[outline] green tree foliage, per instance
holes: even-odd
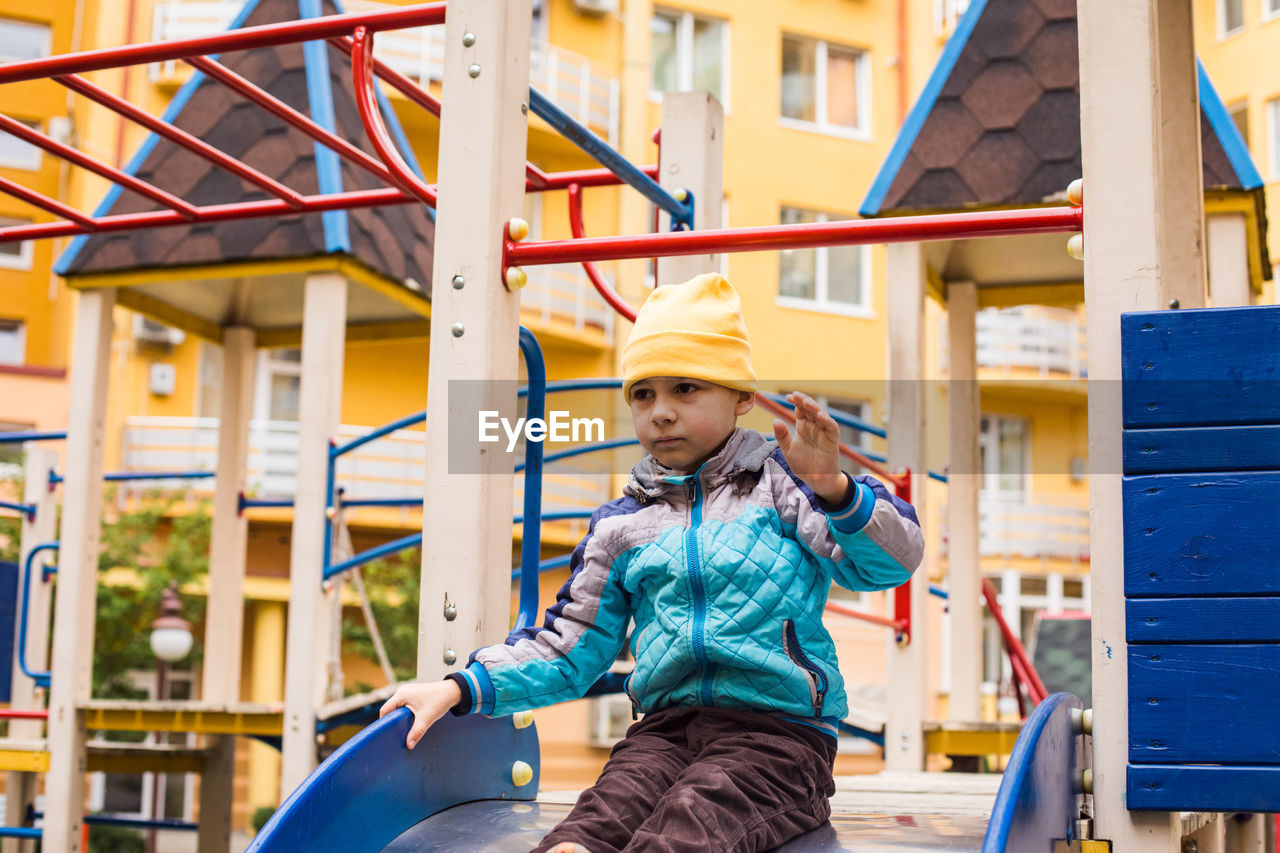
[[[371,604],[390,662],[398,680],[412,679],[416,673],[420,579],[420,551],[415,549],[385,560],[376,561],[364,566],[364,577]],[[349,650],[375,661],[377,656],[370,632],[359,611],[348,610],[342,626],[343,640]],[[372,689],[371,685],[355,683],[348,685],[348,693],[363,692]]]

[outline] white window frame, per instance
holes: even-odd
[[[30,153],[25,157],[10,157],[0,156],[0,167],[5,168],[32,172],[39,171],[42,165],[43,151],[39,147],[13,136],[18,143],[26,149],[30,149]],[[39,120],[16,119],[36,131],[42,130]]]
[[[1218,38],[1226,38],[1237,34],[1243,31],[1245,27],[1245,4],[1244,0],[1236,0],[1240,3],[1241,11],[1241,22],[1240,26],[1230,30],[1226,29],[1226,4],[1234,1],[1232,0],[1217,0],[1216,7],[1216,14],[1217,34]]]
[[[301,377],[302,371],[301,361],[295,362],[278,359],[274,357],[276,349],[259,349],[255,381],[254,410],[254,419],[266,422],[271,420],[271,389],[273,376],[280,375]],[[297,421],[285,421],[282,423],[297,423]],[[284,347],[283,349],[295,349],[292,347]]]
[[[20,358],[16,361],[6,361],[0,362],[0,365],[14,367],[22,366],[26,364],[26,358],[27,324],[25,320],[20,318],[3,318],[6,323],[17,323],[17,338],[16,347]]]
[[[934,34],[945,38],[952,33],[956,25],[969,6],[970,0],[934,0]]]
[[[1260,19],[1264,22],[1275,18],[1280,17],[1280,0],[1260,0]]]
[[[814,297],[810,299],[776,293],[775,302],[779,307],[836,314],[864,319],[874,319],[877,313],[872,309],[870,268],[871,260],[870,245],[862,244],[857,247],[861,256],[859,267],[861,280],[860,284],[861,302],[851,303],[828,299],[829,281],[829,247],[815,247]],[[831,221],[829,212],[784,205],[782,207],[814,213],[818,223]],[[778,282],[779,286],[781,271],[779,267]]]
[[[1005,500],[1012,500],[1019,498],[1025,501],[1030,500],[1031,488],[1031,420],[1024,416],[996,413],[984,411],[980,413],[980,422],[985,419],[991,428],[986,431],[979,430],[979,444],[987,449],[986,459],[995,461],[994,467],[989,471],[985,465],[982,474],[980,495]],[[1023,435],[1022,484],[1019,492],[998,489],[1001,474],[998,468],[999,457],[999,422],[1021,422],[1024,427]],[[989,488],[988,482],[994,482],[998,488]]]
[[[1267,156],[1267,166],[1270,180],[1280,179],[1280,96],[1276,96],[1264,102],[1265,115]]]
[[[653,14],[676,18],[676,92],[693,92],[693,81],[694,21],[699,20],[718,24],[721,28],[721,75],[719,95],[712,94],[717,97],[726,113],[730,112],[731,46],[729,21],[717,17],[659,6],[654,6]],[[663,93],[652,88],[653,72],[652,66],[649,70],[649,99],[660,103]]]
[[[24,271],[32,269],[34,264],[34,240],[24,240],[17,243],[19,250],[17,254],[0,253],[0,268]],[[0,215],[0,227],[8,227],[32,223],[32,219],[21,217]]]
[[[786,128],[830,135],[862,142],[871,142],[873,137],[870,130],[871,108],[870,100],[872,95],[870,53],[870,49],[844,44],[831,44],[826,40],[794,33],[783,32],[782,37],[814,43],[815,55],[815,120],[811,122],[782,115],[781,92],[779,99],[779,125]],[[829,45],[844,51],[856,54],[857,124],[855,128],[829,123],[827,111],[827,70]]]
[[[51,28],[49,24],[41,22],[24,20],[7,16],[0,16],[0,22],[11,24],[34,31],[42,31],[43,37],[43,43],[39,51],[39,57],[48,57],[51,52]],[[0,62],[7,62],[26,58],[7,54],[0,47]]]

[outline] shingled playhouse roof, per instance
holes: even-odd
[[[435,228],[431,212],[421,204],[398,205],[89,235],[76,238],[58,261],[57,272],[71,277],[149,269],[293,259],[343,252],[395,283],[429,294]],[[304,195],[374,188],[383,182],[197,70],[177,92],[163,118]],[[361,123],[354,99],[350,57],[327,43],[312,42],[228,53],[219,59],[224,65],[376,158]],[[146,139],[125,170],[198,206],[267,199],[265,191],[154,133]],[[332,0],[249,0],[230,28],[247,27],[341,12]],[[147,198],[114,187],[105,197],[95,215],[122,214],[160,209]],[[379,103],[388,128],[413,168],[412,153],[386,97],[378,92]]]
[[[1075,0],[974,0],[960,21],[861,206],[862,215],[1036,204],[1062,199],[1067,184],[1081,175],[1078,44]],[[1257,191],[1264,185],[1234,124],[1201,66],[1199,78],[1204,189]]]

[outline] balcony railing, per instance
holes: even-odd
[[[132,471],[212,470],[216,467],[218,420],[214,418],[170,418],[135,416],[126,419],[123,452],[123,468]],[[339,458],[336,482],[349,498],[392,498],[422,495],[425,477],[424,432],[417,430],[399,430]],[[258,498],[286,498],[295,494],[298,462],[298,426],[297,422],[251,420],[246,491]],[[610,498],[608,476],[581,476],[578,468],[556,462],[543,472],[543,511],[593,508]],[[163,480],[121,483],[121,497],[136,496],[155,489],[186,492],[199,496],[212,496],[213,480]],[[368,433],[373,427],[343,425],[336,439],[341,444]],[[522,479],[518,477],[513,502],[513,515],[522,512]]]
[[[1081,561],[1089,559],[1089,525],[1088,510],[1081,506],[1028,501],[1023,494],[1002,492],[983,492],[979,499],[979,549],[982,556],[1053,558]]]
[[[1083,379],[1087,376],[1087,350],[1085,328],[1077,313],[1071,310],[1037,306],[1024,306],[1010,309],[985,309],[976,315],[976,354],[978,365],[985,369],[979,377],[989,377],[993,371],[1015,378]],[[943,343],[941,353],[943,365],[948,366],[949,349],[946,343],[947,326],[945,318],[941,325]]]
[[[588,282],[580,266],[553,266],[533,267],[526,270],[529,280],[520,295],[522,320],[546,325],[553,320],[570,324],[580,333],[591,327],[600,330],[607,342],[612,340],[615,313]]]
[[[588,59],[565,49],[535,39],[530,48],[530,82],[570,115],[604,135],[616,145],[619,119],[619,83],[617,79],[598,73]],[[394,70],[421,82],[438,82],[442,79],[444,50],[444,27],[416,28],[378,33],[375,40],[375,56]],[[167,0],[154,6],[152,34],[153,40],[168,40],[206,35],[226,29],[243,7],[243,0]],[[153,82],[171,79],[183,71],[180,63],[170,62],[151,64],[150,74]],[[357,0],[347,0],[343,7],[349,12],[372,11],[388,8],[388,4]]]

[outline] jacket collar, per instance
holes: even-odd
[[[663,466],[649,453],[632,468],[624,494],[642,502],[655,499],[673,490],[681,489],[695,476],[708,490],[738,478],[746,472],[758,473],[776,445],[757,431],[737,427],[719,452],[704,462],[695,474],[685,474]]]

